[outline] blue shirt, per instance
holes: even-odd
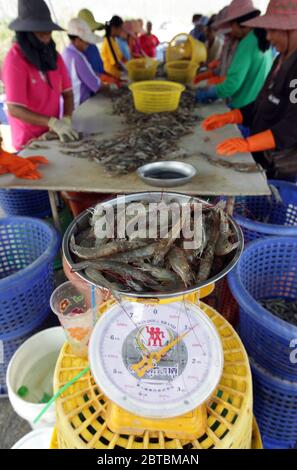
[[[128,43],[125,39],[118,37],[116,39],[120,49],[123,56],[126,60],[131,60],[132,57],[130,49]]]
[[[95,44],[90,44],[89,46],[84,53],[86,57],[92,68],[96,74],[100,74],[105,73],[104,70],[104,66],[98,48]]]

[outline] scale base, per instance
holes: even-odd
[[[170,439],[193,440],[202,435],[207,427],[207,417],[206,406],[205,404],[186,414],[178,417],[165,419],[156,419],[140,417],[133,414],[121,408],[115,404],[109,401],[107,406],[106,415],[107,426],[112,432],[121,435],[143,436],[147,431],[152,432],[162,432]]]

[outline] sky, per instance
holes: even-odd
[[[151,20],[154,24],[155,31],[161,31],[166,29],[167,34],[181,32],[187,32],[191,25],[191,20],[193,13],[201,13],[209,15],[216,12],[228,3],[226,0],[104,0],[46,0],[53,12],[62,26],[66,26],[69,19],[77,15],[78,11],[82,8],[88,8],[92,10],[95,15],[97,20],[104,22],[110,19],[116,13],[125,19],[132,18],[142,18],[145,20]],[[10,19],[16,17],[17,11],[17,0],[0,0],[0,18],[5,19]],[[264,11],[268,3],[268,0],[254,0],[255,5]]]

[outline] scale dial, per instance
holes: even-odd
[[[182,415],[198,407],[208,399],[219,382],[223,368],[223,352],[220,338],[213,324],[199,307],[187,302],[178,302],[156,305],[125,301],[121,304],[116,304],[101,317],[94,330],[90,341],[89,354],[90,366],[96,382],[108,398],[122,408],[138,416],[154,418],[170,418]]]

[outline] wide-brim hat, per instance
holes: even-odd
[[[216,28],[225,28],[229,26],[231,22],[236,20],[247,15],[254,14],[255,16],[260,15],[261,11],[255,7],[252,0],[233,0],[227,8],[224,13],[224,17],[216,22],[215,25]]]
[[[73,36],[79,37],[82,40],[90,44],[95,44],[99,42],[99,37],[94,34],[89,27],[87,23],[79,18],[74,18],[69,21],[67,28],[67,34]]]
[[[92,31],[96,31],[97,30],[101,31],[101,30],[105,29],[105,24],[100,22],[97,22],[93,14],[90,10],[86,9],[81,9],[78,14],[78,18],[79,18],[86,22]]]
[[[55,30],[60,31],[64,31],[61,27],[52,21],[50,11],[44,0],[18,0],[18,17],[9,24],[9,28],[12,30],[22,32],[50,32]]]
[[[244,25],[255,28],[259,28],[281,30],[297,30],[297,0],[271,0],[266,11],[265,15],[257,17],[244,23]]]

